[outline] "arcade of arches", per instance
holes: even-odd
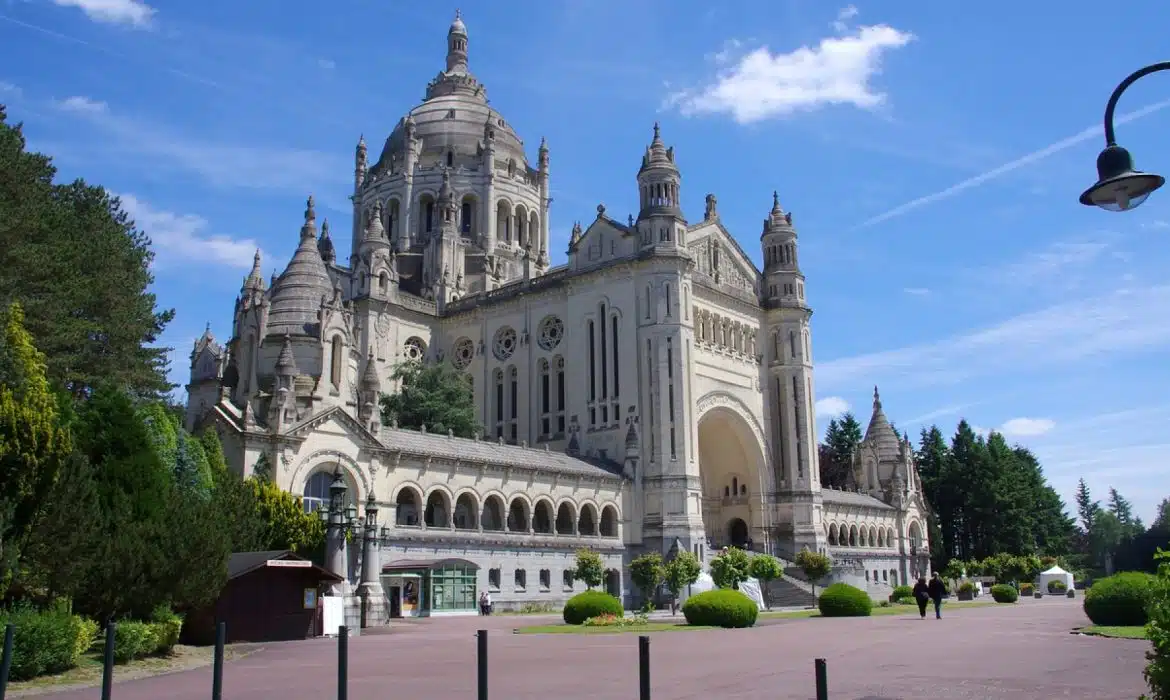
[[[765,465],[762,449],[744,418],[729,408],[718,406],[705,412],[698,423],[698,448],[700,477],[703,488],[702,513],[705,531],[712,547],[718,548],[730,545],[743,547],[750,541],[763,543],[765,523],[762,474]]]
[[[549,497],[537,497],[533,502],[522,496],[513,496],[507,504],[501,495],[491,494],[481,499],[468,490],[460,493],[453,499],[442,489],[434,488],[425,496],[411,485],[398,488],[394,501],[396,506],[395,527],[443,528],[459,530],[486,531],[541,535],[563,535],[618,538],[618,509],[612,504],[597,505],[591,502],[576,503],[566,499],[555,505]]]

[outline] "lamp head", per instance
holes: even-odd
[[[1118,212],[1131,210],[1143,203],[1148,196],[1164,184],[1165,178],[1159,175],[1134,170],[1133,159],[1127,150],[1117,145],[1109,145],[1099,155],[1097,161],[1098,181],[1081,195],[1079,201],[1085,205],[1099,207],[1108,211]]]

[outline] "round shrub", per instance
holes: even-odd
[[[1086,614],[1094,624],[1106,626],[1136,626],[1145,625],[1148,620],[1147,608],[1152,598],[1155,577],[1149,574],[1140,572],[1124,572],[1096,581],[1085,593],[1083,600],[1083,608]]]
[[[866,592],[844,583],[835,583],[825,588],[818,599],[818,608],[822,616],[829,617],[869,616],[872,611],[872,601]]]
[[[140,659],[156,653],[160,646],[159,630],[154,624],[138,621],[127,620],[116,623],[115,634],[114,661],[118,664],[123,664],[136,659]]]
[[[998,603],[1013,603],[1017,602],[1019,595],[1016,589],[1012,586],[1004,584],[998,584],[991,587],[990,592],[993,599]]]
[[[960,583],[958,590],[959,593],[974,593],[975,589],[975,584],[971,581],[965,580]]]
[[[27,680],[43,675],[61,673],[76,666],[81,653],[92,643],[94,626],[78,616],[72,615],[63,609],[37,610],[29,606],[20,606],[9,612],[0,612],[0,627],[10,622],[15,625],[14,645],[10,679],[20,681]]]
[[[742,628],[754,626],[758,616],[758,604],[740,591],[732,589],[715,589],[688,597],[681,608],[688,625],[699,626],[713,626],[727,628]]]
[[[913,590],[911,586],[903,585],[899,585],[894,588],[890,596],[891,601],[897,602],[905,598],[913,598]]]
[[[605,592],[596,590],[588,590],[574,596],[567,601],[563,610],[563,619],[566,624],[579,625],[591,618],[605,615],[624,616],[624,609],[621,601]]]
[[[1048,582],[1047,587],[1049,593],[1054,594],[1063,593],[1067,588],[1066,584],[1062,581],[1058,580],[1053,580]]]
[[[1027,597],[1032,595],[1034,591],[1034,585],[1031,583],[1021,583],[1019,589],[1019,593],[1024,596]]]

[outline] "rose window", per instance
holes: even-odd
[[[517,335],[515,330],[510,327],[503,327],[496,332],[493,343],[494,349],[494,354],[497,359],[502,361],[508,359],[513,353],[516,347],[517,341]]]
[[[475,350],[473,342],[468,338],[464,337],[459,339],[456,343],[453,350],[452,361],[453,366],[457,369],[462,370],[468,367],[473,359]]]
[[[419,337],[411,337],[405,343],[403,352],[407,361],[420,361],[424,358],[426,351],[426,344]]]
[[[562,321],[559,317],[550,315],[544,318],[541,322],[538,328],[538,342],[541,348],[550,351],[556,348],[560,343],[563,338],[564,330],[564,326]]]

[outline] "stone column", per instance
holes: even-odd
[[[362,627],[375,627],[387,625],[389,617],[385,594],[380,581],[381,566],[377,516],[378,509],[372,492],[367,499],[365,510],[365,519],[363,531],[363,552],[361,578],[358,590],[362,603]]]

